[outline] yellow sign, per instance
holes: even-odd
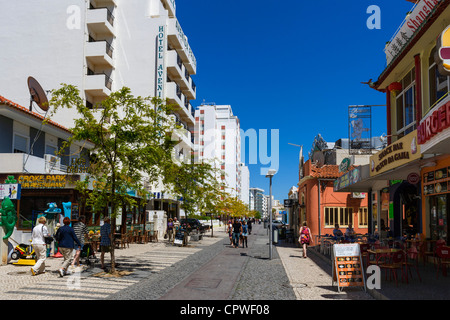
[[[56,189],[65,188],[66,184],[66,175],[20,175],[17,182],[21,184],[22,189]]]
[[[421,158],[420,147],[417,142],[417,129],[409,134],[396,141],[370,158],[370,176],[375,176],[415,160]]]

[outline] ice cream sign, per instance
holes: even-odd
[[[417,129],[379,152],[370,158],[370,175],[374,176],[408,163],[414,160],[421,158],[420,146],[418,145],[417,138]]]
[[[437,39],[437,43],[436,45],[437,51],[435,57],[435,61],[438,66],[440,75],[450,75],[450,27],[449,25]]]

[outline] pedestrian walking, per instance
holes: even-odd
[[[167,235],[168,242],[170,243],[174,240],[171,239],[173,238],[174,226],[173,219],[171,218],[169,218],[167,225],[166,235]]]
[[[244,220],[241,229],[242,227],[242,246],[244,249],[244,245],[245,243],[245,247],[248,248],[248,239],[247,239],[249,232],[248,234],[249,229],[249,225],[246,224],[248,223]]]
[[[231,245],[233,245],[233,241],[232,234],[233,233],[232,220],[229,220],[227,224],[227,231],[229,236],[230,244]]]
[[[302,226],[299,231],[299,241],[303,248],[303,258],[307,258],[307,246],[311,244],[312,242],[311,232],[308,226],[306,221],[304,221]]]
[[[59,248],[60,252],[63,256],[63,262],[61,268],[59,269],[59,273],[61,277],[67,274],[67,269],[71,263],[72,258],[73,254],[73,250],[76,245],[80,251],[81,249],[81,244],[76,235],[75,234],[74,229],[70,225],[71,221],[69,217],[65,217],[63,221],[64,226],[58,229],[57,234],[57,241],[59,241]]]
[[[112,253],[111,252],[111,230],[110,219],[111,218],[107,217],[104,220],[104,224],[101,226],[100,231],[100,244],[101,254],[100,258],[101,264],[101,269],[105,269],[104,260],[104,256],[106,252]]]
[[[248,223],[248,234],[251,235],[252,229],[252,225],[254,221],[252,220],[254,219],[249,219],[247,225]]]
[[[74,258],[71,265],[72,267],[79,266],[80,264],[80,257],[84,244],[85,235],[89,235],[88,229],[87,228],[85,224],[85,218],[84,216],[80,216],[78,222],[75,222],[73,227],[75,234],[80,242],[81,243],[81,247],[76,250]]]
[[[234,248],[238,248],[239,244],[239,240],[241,232],[241,223],[237,220],[239,219],[234,219],[234,221],[232,225],[233,231],[233,236],[232,234],[233,240],[233,246]]]
[[[45,241],[45,237],[49,235],[47,227],[45,226],[46,222],[46,218],[42,215],[38,220],[38,224],[33,228],[32,233],[32,241],[31,243],[36,255],[36,264],[31,268],[31,272],[33,276],[34,276],[40,273],[45,273],[45,261],[47,257],[47,247]]]

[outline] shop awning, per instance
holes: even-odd
[[[369,190],[379,190],[385,187],[389,187],[389,181],[394,180],[407,180],[409,175],[412,173],[420,174],[421,167],[430,160],[427,159],[418,159],[409,163],[387,171],[375,176],[370,177],[369,170],[369,165],[367,165],[360,167],[363,174],[360,180],[352,184],[345,185],[334,191],[341,192],[369,192]]]

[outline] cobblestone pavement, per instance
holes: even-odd
[[[149,277],[153,277],[163,270],[190,256],[195,254],[219,240],[219,238],[204,237],[202,241],[190,246],[181,248],[176,246],[167,245],[166,241],[154,242],[146,244],[130,244],[129,248],[115,250],[116,260],[119,265],[118,269],[132,271],[130,275],[117,278],[98,277],[93,275],[102,273],[99,262],[92,268],[84,270],[78,269],[71,275],[60,278],[57,271],[62,262],[62,258],[47,258],[46,263],[46,273],[35,276],[31,275],[30,266],[9,265],[0,267],[0,300],[33,300],[50,298],[54,300],[85,300],[108,299],[109,296],[121,291]],[[110,263],[109,254],[105,254],[105,264]],[[97,254],[98,259],[101,254]]]
[[[201,295],[182,297],[170,294],[178,292],[177,288],[191,287],[191,293],[201,293],[206,290],[209,299],[253,300],[275,300],[372,299],[369,295],[359,289],[338,293],[337,288],[331,286],[331,267],[313,255],[306,259],[301,258],[301,249],[282,243],[273,247],[273,259],[269,261],[267,230],[260,225],[256,225],[253,234],[249,236],[249,248],[232,249],[223,227],[215,229],[213,238],[208,234],[199,241],[192,242],[186,247],[170,246],[165,240],[146,244],[131,244],[129,248],[115,250],[118,270],[131,271],[128,276],[109,278],[94,276],[102,272],[99,264],[87,270],[77,270],[72,275],[60,278],[57,272],[63,258],[47,258],[47,273],[31,277],[30,266],[9,265],[0,267],[0,300],[29,300],[46,299],[59,300],[135,300],[180,299],[203,299]],[[209,275],[200,275],[205,268],[219,268],[214,276],[217,281],[222,271],[228,271],[225,261],[229,259],[240,259],[239,270],[233,270],[233,283],[225,287],[226,279],[211,288],[200,288],[191,285],[200,277]],[[109,253],[105,260],[109,263]],[[214,288],[223,292],[214,292]]]

